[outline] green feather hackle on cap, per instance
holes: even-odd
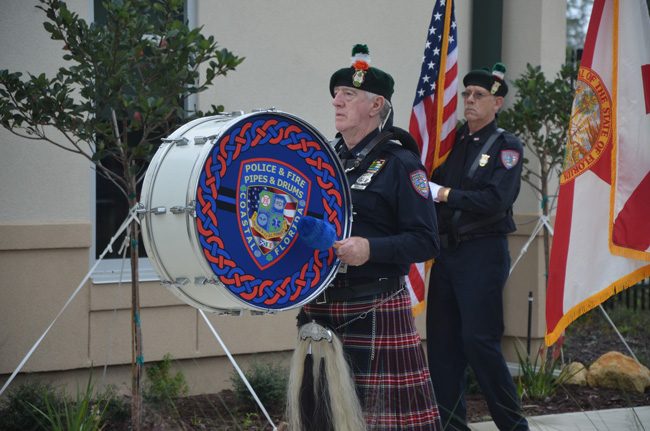
[[[508,86],[505,77],[506,66],[500,62],[494,64],[491,70],[489,68],[485,67],[473,70],[466,74],[462,81],[466,88],[471,85],[475,85],[484,88],[497,97],[505,97],[508,92]]]
[[[340,69],[332,74],[329,85],[330,94],[334,97],[334,87],[339,86],[354,87],[383,97],[390,101],[394,90],[394,80],[389,74],[375,67],[370,67],[370,58],[368,46],[364,44],[355,44],[352,49],[351,65]]]
[[[496,76],[502,80],[504,79],[506,71],[506,66],[502,63],[498,62],[496,63],[495,63],[492,69],[492,73],[495,77]]]
[[[496,63],[495,63],[492,70],[501,72],[505,74],[506,70],[505,64],[498,62]]]
[[[352,49],[352,56],[354,56],[357,54],[364,54],[368,55],[369,54],[369,50],[366,44],[355,44]]]

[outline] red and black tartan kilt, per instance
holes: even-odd
[[[419,336],[416,329],[408,293],[404,290],[398,293],[385,294],[368,300],[359,300],[321,304],[310,304],[303,307],[309,320],[314,320],[335,330],[340,338],[355,378],[355,383],[363,411],[369,430],[441,430],[440,418],[430,377]],[[387,298],[394,295],[373,312],[369,311]],[[367,313],[365,317],[357,318]]]

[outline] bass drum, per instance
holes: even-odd
[[[328,220],[334,227],[337,239],[348,238],[351,227],[351,201],[346,177],[334,151],[318,131],[295,116],[277,111],[262,111],[244,115],[221,115],[197,119],[181,127],[166,139],[155,154],[145,175],[140,202],[143,240],[149,259],[164,284],[185,303],[207,311],[232,313],[247,309],[269,313],[298,307],[312,300],[327,287],[336,274],[340,263],[333,250],[314,250],[299,240],[298,222],[306,215]]]

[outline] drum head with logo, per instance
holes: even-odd
[[[334,278],[339,264],[333,249],[321,251],[312,249],[299,240],[298,221],[307,215],[326,220],[334,227],[338,240],[349,236],[351,221],[351,204],[346,178],[335,153],[317,131],[299,119],[287,114],[270,111],[243,116],[216,137],[200,171],[196,192],[196,233],[201,254],[214,275],[215,281],[250,309],[279,310],[300,306],[317,296]]]

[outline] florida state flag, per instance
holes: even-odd
[[[645,0],[595,0],[586,39],[573,106],[560,188],[550,263],[546,309],[546,345],[552,345],[572,321],[617,293],[650,275],[650,20]]]

